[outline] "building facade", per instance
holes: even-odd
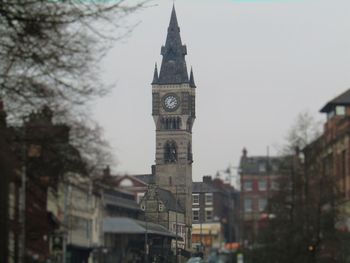
[[[155,182],[159,187],[170,191],[176,195],[185,211],[186,238],[185,243],[185,248],[190,249],[191,245],[191,240],[192,214],[191,210],[192,200],[192,164],[193,160],[192,149],[192,129],[195,118],[195,85],[192,69],[189,76],[186,65],[185,56],[187,52],[186,46],[182,44],[175,8],[173,8],[172,12],[165,45],[161,48],[161,53],[163,57],[159,74],[156,66],[152,83],[152,113],[156,128]]]
[[[256,243],[259,230],[266,225],[266,221],[270,215],[268,213],[268,200],[279,191],[284,182],[284,178],[285,174],[281,170],[287,160],[283,157],[259,156],[248,156],[246,149],[243,149],[243,153],[240,162],[241,189],[240,198],[240,214],[241,242],[247,245],[252,245]]]
[[[23,207],[23,200],[22,198],[24,194],[22,179],[23,171],[19,157],[13,150],[14,129],[7,127],[6,114],[3,103],[0,98],[0,173],[2,177],[2,181],[0,185],[0,236],[2,237],[0,240],[0,262],[7,262],[12,263],[19,262],[23,257],[23,233],[22,229]]]
[[[225,183],[219,178],[212,179],[211,176],[203,176],[203,182],[193,182],[192,187],[192,247],[198,251],[201,250],[208,252],[213,248],[219,249],[224,247],[225,244],[235,242],[237,238],[236,234],[238,231],[238,216],[237,212],[239,207],[238,192],[230,185]]]
[[[350,231],[350,89],[349,89],[327,103],[320,111],[326,115],[327,119],[324,125],[323,132],[320,137],[304,149],[305,159],[305,163],[307,171],[319,164],[319,178],[330,176],[334,180],[336,187],[336,191],[341,202],[339,207],[341,212],[337,227],[343,231],[348,232]],[[313,179],[308,177],[308,184],[313,185]]]

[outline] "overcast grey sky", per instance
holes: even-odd
[[[188,54],[186,58],[188,67],[193,66],[197,88],[197,116],[193,131],[193,179],[198,182],[202,175],[210,174],[214,175],[217,170],[225,169],[229,164],[237,167],[242,148],[246,146],[249,155],[264,155],[269,145],[271,154],[275,153],[275,147],[283,142],[286,133],[299,112],[307,110],[319,118],[326,118],[317,112],[326,102],[350,87],[350,0],[176,0],[175,4],[183,42],[187,45]],[[106,138],[110,141],[119,164],[112,169],[116,173],[149,173],[155,158],[155,128],[151,114],[151,84],[155,62],[161,63],[160,47],[164,45],[173,2],[169,0],[156,0],[153,6],[140,11],[130,19],[130,23],[140,21],[139,25],[127,39],[116,44],[103,62],[104,76],[105,82],[118,81],[112,93],[94,105],[95,117],[104,128]]]

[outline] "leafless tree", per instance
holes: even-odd
[[[311,113],[307,111],[303,111],[298,114],[290,128],[287,133],[286,137],[286,141],[282,151],[284,155],[285,154],[294,154],[295,148],[303,149],[307,145],[313,141],[321,135],[321,123],[315,119],[315,118]]]
[[[59,121],[71,126],[72,142],[81,148],[83,153],[90,160],[99,161],[108,154],[98,125],[90,117],[88,102],[106,94],[110,88],[103,83],[99,77],[100,71],[98,63],[115,41],[126,36],[135,25],[127,22],[129,15],[135,12],[145,5],[146,1],[106,0],[0,0],[0,98],[5,102],[8,119],[18,121],[23,117],[46,106],[50,107]]]

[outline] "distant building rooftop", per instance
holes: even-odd
[[[245,157],[243,156],[241,160],[240,166],[242,175],[267,175],[267,174],[271,175],[275,174],[278,175],[281,171],[281,167],[283,166],[285,159],[284,157],[275,157],[263,156]]]
[[[325,113],[329,112],[334,109],[335,106],[346,106],[350,105],[350,89],[348,89],[348,90],[338,96],[332,100],[327,103],[327,104],[319,111]]]

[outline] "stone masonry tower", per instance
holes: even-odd
[[[186,65],[185,56],[187,53],[186,46],[181,44],[180,29],[178,25],[175,8],[173,7],[165,45],[161,49],[162,61],[159,76],[156,64],[152,86],[152,113],[156,127],[156,167],[155,171],[156,177],[156,183],[159,187],[170,190],[177,198],[185,210],[186,226],[186,248],[191,248],[192,203],[192,164],[193,160],[192,149],[192,128],[195,118],[195,84],[192,69],[189,78]]]

